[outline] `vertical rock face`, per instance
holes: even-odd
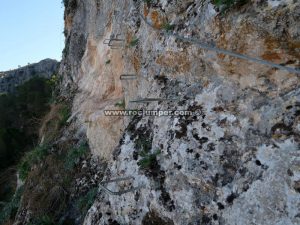
[[[32,78],[37,76],[40,77],[50,78],[50,77],[58,72],[59,67],[59,63],[55,60],[50,59],[46,59],[44,60],[43,60],[38,63],[31,64],[27,66],[14,70],[4,72],[0,72],[0,93],[9,93],[14,91],[16,87],[22,84]]]
[[[131,186],[144,186],[140,190],[116,196],[100,192],[97,200],[89,211],[84,224],[173,224],[177,225],[200,224],[300,224],[299,164],[300,156],[300,103],[299,74],[201,49],[197,43],[184,41],[161,30],[169,30],[183,37],[194,38],[213,46],[290,67],[299,67],[300,51],[300,4],[296,1],[249,1],[246,5],[232,7],[225,13],[218,13],[215,6],[209,0],[197,1],[181,1],[67,0],[65,17],[67,41],[64,58],[60,70],[64,77],[64,95],[74,93],[73,118],[85,129],[93,153],[105,159],[108,163],[105,180],[132,175],[136,179],[131,183],[110,184],[108,188],[112,190],[127,189]],[[187,110],[195,113],[191,115],[177,115],[157,117],[139,117],[129,118],[105,116],[104,110],[118,109],[117,103],[124,99],[126,108],[154,110]],[[129,103],[138,98],[178,99],[178,101],[162,101],[145,104]],[[121,74],[136,74],[137,80],[120,80]],[[112,42],[116,49],[106,45],[105,39],[120,38],[120,42]]]

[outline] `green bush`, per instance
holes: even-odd
[[[28,224],[31,225],[56,225],[56,224],[52,218],[46,215],[40,217],[36,219],[35,219],[30,223]]]
[[[217,6],[222,12],[226,11],[235,6],[241,6],[247,3],[250,0],[213,0],[213,4]]]
[[[156,158],[160,153],[161,155],[161,151],[160,150],[156,150],[154,153],[150,153],[150,154],[144,151],[143,151],[139,154],[142,158],[142,159],[138,161],[138,166],[139,164],[140,168],[144,169],[151,168],[151,166],[153,166],[156,161]]]
[[[79,210],[84,214],[85,214],[92,205],[94,203],[96,196],[98,192],[98,190],[97,188],[93,188],[86,194],[78,199],[77,204],[76,204]]]
[[[151,151],[152,147],[152,140],[151,140],[147,138],[142,136],[142,137],[137,138],[135,142],[135,146],[140,152],[144,152],[147,153]]]
[[[144,0],[142,1],[148,4],[153,3],[153,0]]]
[[[80,147],[76,148],[73,149],[69,151],[65,159],[65,168],[69,170],[75,169],[74,168],[80,161],[80,159],[86,155],[88,151],[88,147],[87,144],[82,144]]]
[[[52,95],[52,87],[48,79],[42,78],[37,78],[39,77],[35,78],[34,78],[20,86],[19,86],[17,91],[15,100],[17,105],[18,110],[22,110],[22,116],[25,118],[33,118],[31,117],[39,118],[45,114],[49,109],[49,107],[48,102]]]
[[[65,126],[68,120],[71,115],[71,111],[69,106],[63,106],[59,111],[59,119],[60,117],[59,126],[61,127]]]
[[[33,149],[33,150],[26,153],[18,167],[20,179],[24,181],[27,177],[33,165],[39,162],[45,158],[48,154],[48,147],[46,146],[39,146]]]
[[[115,106],[115,107],[119,107],[120,108],[125,109],[125,103],[126,105],[125,100],[124,98],[122,101],[116,103]]]
[[[18,210],[20,203],[23,192],[23,187],[22,187],[18,189],[13,197],[10,202],[6,203],[4,207],[1,209],[0,214],[0,224],[3,224],[9,220],[14,218]]]
[[[49,104],[53,104],[56,103],[57,99],[57,95],[59,91],[57,88],[62,80],[62,79],[61,75],[60,77],[54,74],[54,76],[53,74],[49,80],[47,80],[47,84],[52,88],[52,94],[50,99],[49,100]]]
[[[137,45],[138,45],[139,41],[139,39],[138,38],[134,38],[133,40],[129,42],[129,47],[133,47]]]
[[[175,27],[176,26],[169,23],[165,23],[164,25],[163,23],[163,29],[167,31],[167,32],[172,31],[173,31]]]

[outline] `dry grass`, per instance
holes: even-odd
[[[60,133],[60,129],[65,125],[67,120],[69,116],[69,111],[68,106],[61,104],[52,104],[51,107],[50,112],[46,115],[42,121],[42,125],[39,131],[39,137],[42,143],[47,143],[53,141]]]

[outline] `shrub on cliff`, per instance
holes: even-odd
[[[0,224],[3,224],[11,219],[13,219],[15,216],[19,207],[21,199],[21,197],[23,193],[23,189],[22,187],[18,189],[15,194],[11,200],[11,201],[6,203],[2,209],[0,206],[1,211],[0,212]]]
[[[138,154],[142,157],[141,160],[138,161],[138,165],[139,165],[141,169],[147,169],[152,167],[156,165],[155,164],[157,156],[161,154],[161,151],[159,150],[157,150],[153,153],[148,153],[143,151]]]
[[[82,158],[87,154],[88,150],[89,149],[87,144],[83,144],[77,148],[73,148],[73,149],[69,151],[65,159],[65,165],[66,169],[71,170],[79,163],[81,158]]]
[[[27,177],[29,172],[30,172],[32,166],[45,158],[48,154],[48,147],[46,146],[39,146],[35,148],[33,148],[35,149],[27,153],[26,154],[23,158],[19,166],[19,173],[20,179],[24,181]]]
[[[30,223],[27,225],[56,225],[56,224],[51,217],[50,217],[46,215],[39,217],[35,219]]]
[[[98,188],[92,188],[92,189],[88,191],[85,195],[80,197],[76,203],[77,206],[83,214],[87,214],[86,213],[90,207],[91,207],[95,200],[96,196],[98,192]]]
[[[222,12],[226,11],[235,6],[241,6],[247,3],[250,0],[214,0],[211,2],[219,8]]]

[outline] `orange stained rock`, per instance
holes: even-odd
[[[167,67],[171,67],[174,68],[174,66],[176,70],[181,73],[189,71],[191,67],[190,62],[187,56],[184,54],[176,52],[167,52],[163,55],[161,55],[157,58],[156,63],[163,66]]]
[[[280,60],[281,58],[279,54],[274,52],[267,52],[263,54],[262,57],[265,61],[266,60],[270,61],[275,62],[275,60]]]
[[[144,17],[147,17],[149,13],[149,9],[147,5],[144,5]]]
[[[64,20],[65,24],[65,30],[67,30],[69,32],[71,30],[73,21],[73,16],[72,15],[69,15],[65,16],[65,22]]]
[[[164,20],[162,16],[160,16],[160,14],[156,11],[152,11],[150,15],[151,17],[152,22],[154,27],[158,29],[161,29],[164,23]]]
[[[139,72],[141,68],[140,61],[138,57],[136,56],[135,55],[132,59],[132,63],[136,72],[139,73]]]

